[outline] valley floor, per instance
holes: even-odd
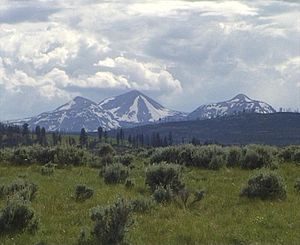
[[[299,175],[299,168],[293,164],[282,164],[277,171],[286,179],[288,194],[286,201],[271,201],[251,200],[239,197],[240,190],[246,183],[248,178],[256,170],[224,169],[217,171],[193,169],[184,169],[184,180],[188,188],[195,190],[206,189],[206,197],[194,207],[185,209],[175,202],[164,206],[158,205],[146,214],[133,214],[134,224],[126,235],[126,241],[131,244],[299,244],[300,238],[300,196],[295,191],[293,187],[295,180]],[[11,244],[29,245],[36,244],[42,241],[46,244],[76,244],[81,230],[85,228],[91,231],[93,224],[89,216],[91,208],[98,205],[102,206],[113,202],[119,196],[132,199],[142,195],[149,197],[150,193],[145,186],[144,181],[145,167],[141,160],[136,162],[131,176],[137,184],[131,189],[127,189],[122,185],[106,185],[99,175],[99,170],[86,167],[76,167],[56,170],[53,176],[41,176],[40,171],[40,166],[35,165],[27,167],[0,165],[0,184],[8,183],[19,176],[32,181],[38,185],[38,194],[32,204],[40,219],[40,227],[35,235],[25,233],[0,237],[0,244],[6,245]],[[92,198],[84,202],[76,202],[73,197],[76,184],[85,184],[93,188],[95,193]],[[0,200],[0,209],[4,206],[5,200]]]

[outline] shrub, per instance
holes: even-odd
[[[194,192],[194,196],[192,200],[190,200],[191,198],[191,191],[190,191],[185,188],[181,190],[180,190],[178,194],[178,197],[183,207],[186,208],[191,206],[196,203],[201,201],[203,199],[205,192],[203,190]]]
[[[135,182],[131,179],[126,179],[125,183],[125,187],[129,189],[134,187],[135,186]]]
[[[242,162],[242,168],[251,169],[261,168],[263,167],[274,168],[276,167],[276,163],[274,160],[274,156],[272,153],[271,149],[265,146],[251,145],[246,148],[246,152],[244,158]]]
[[[17,195],[21,197],[25,200],[32,201],[35,197],[38,189],[37,185],[31,182],[21,179],[17,179],[8,185],[1,188],[2,190],[2,195],[7,196],[12,196]]]
[[[94,190],[90,188],[85,185],[77,185],[75,189],[75,197],[76,201],[84,201],[91,198],[93,196],[94,192]]]
[[[99,150],[99,156],[104,157],[102,156],[113,155],[115,154],[115,150],[113,148],[110,144],[103,144]]]
[[[123,199],[119,199],[117,202],[110,206],[104,208],[102,207],[97,207],[92,209],[91,218],[95,223],[95,225],[92,234],[95,241],[101,244],[120,244],[124,239],[125,234],[132,223],[131,222],[130,217],[131,209],[128,203]]]
[[[262,171],[264,172],[260,172],[249,179],[246,187],[242,189],[241,194],[241,196],[246,196],[250,198],[271,199],[285,199],[286,195],[286,187],[283,180],[279,175],[274,172],[268,171]]]
[[[45,176],[49,176],[53,174],[54,174],[55,165],[50,163],[48,164],[47,164],[41,167],[41,174]]]
[[[111,184],[124,183],[127,178],[128,178],[129,174],[128,168],[119,163],[116,163],[105,167],[103,175],[105,183],[107,184]]]
[[[168,186],[164,187],[162,186],[158,186],[153,193],[153,199],[158,203],[167,203],[171,201],[173,199],[174,195],[172,189]]]
[[[150,210],[154,207],[154,204],[152,200],[147,198],[141,198],[137,199],[130,201],[130,207],[133,212],[140,213],[144,213]]]
[[[226,164],[228,167],[232,167],[239,166],[241,165],[242,155],[243,155],[242,150],[240,147],[229,147],[227,153],[226,160]]]
[[[118,158],[116,160],[122,164],[126,166],[127,166],[131,165],[134,159],[133,155],[129,154],[126,154],[123,156],[116,157]]]
[[[226,165],[225,160],[223,156],[224,155],[213,155],[213,157],[212,157],[208,168],[212,170],[218,170],[224,166]]]
[[[58,164],[61,165],[72,165],[76,166],[84,164],[88,155],[87,151],[83,149],[72,146],[64,147],[62,147],[61,146],[56,148],[56,153],[54,161]]]
[[[102,157],[101,158],[101,164],[102,166],[106,166],[112,164],[114,159],[113,160],[113,156],[110,154],[108,154]]]
[[[32,155],[36,162],[40,164],[46,164],[54,161],[54,159],[56,152],[56,148],[50,147],[45,147],[38,145],[32,147]]]
[[[300,193],[300,178],[296,179],[296,181],[294,187],[296,191]]]
[[[146,185],[148,185],[152,192],[156,190],[158,187],[162,187],[166,189],[168,185],[176,194],[180,189],[181,189],[185,186],[184,185],[181,180],[181,175],[182,169],[179,165],[171,164],[161,163],[159,164],[150,166],[147,170],[146,173],[146,177],[145,181]]]
[[[299,146],[291,145],[292,146],[288,146],[281,149],[279,155],[284,161],[294,161],[294,157],[295,153],[300,151],[300,147]]]
[[[4,208],[0,213],[0,234],[4,234],[17,232],[21,232],[25,230],[27,230],[31,232],[34,232],[38,227],[38,219],[36,218],[34,210],[29,206],[27,202],[22,199],[16,197],[14,198],[9,200]]]
[[[297,149],[294,153],[292,157],[292,161],[296,162],[300,162],[300,149]]]
[[[12,158],[10,160],[12,163],[20,165],[29,164],[33,163],[34,159],[33,160],[33,155],[31,151],[32,147],[20,147],[16,149],[13,152]]]

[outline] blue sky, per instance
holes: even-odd
[[[0,5],[0,120],[30,116],[53,109],[78,95],[99,101],[107,97],[134,89],[140,90],[170,108],[185,111],[191,111],[202,104],[229,99],[239,93],[244,93],[253,98],[266,101],[276,108],[283,107],[300,108],[300,4],[295,1],[147,1],[124,0],[120,1],[72,0],[1,0]]]

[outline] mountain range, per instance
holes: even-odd
[[[240,94],[227,101],[203,105],[190,113],[186,113],[168,109],[144,94],[136,90],[134,90],[115,97],[108,98],[98,103],[82,97],[77,97],[65,104],[50,112],[45,112],[33,117],[19,120],[10,121],[10,123],[20,124],[26,122],[33,128],[38,125],[45,128],[49,131],[60,131],[77,132],[84,128],[88,131],[96,131],[99,126],[106,130],[114,129],[120,127],[131,127],[139,125],[151,124],[163,121],[173,122],[174,121],[182,121],[199,119],[199,120],[215,118],[245,112],[267,114],[276,112],[274,108],[265,102],[250,99],[247,95]]]

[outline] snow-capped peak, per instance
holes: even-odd
[[[75,132],[80,131],[81,128],[84,128],[89,131],[95,131],[100,126],[104,129],[108,130],[114,128],[119,127],[119,123],[115,119],[112,114],[104,110],[94,102],[88,99],[79,96],[65,104],[50,112],[43,113],[37,116],[30,119],[28,123],[33,128],[38,125],[44,127],[50,131],[59,131],[63,130],[71,132]]]
[[[243,94],[239,94],[231,99],[227,101],[209,104],[201,106],[187,116],[191,119],[208,119],[217,117],[221,116],[230,115],[243,112],[260,113],[264,114],[277,112],[270,105],[264,102],[259,101],[250,99],[249,97]]]
[[[174,116],[181,113],[166,108],[161,105],[141,92],[136,90],[132,90],[124,94],[114,97],[106,99],[98,104],[105,110],[109,111],[117,118],[120,123],[124,125],[141,123],[154,122],[164,118]]]

